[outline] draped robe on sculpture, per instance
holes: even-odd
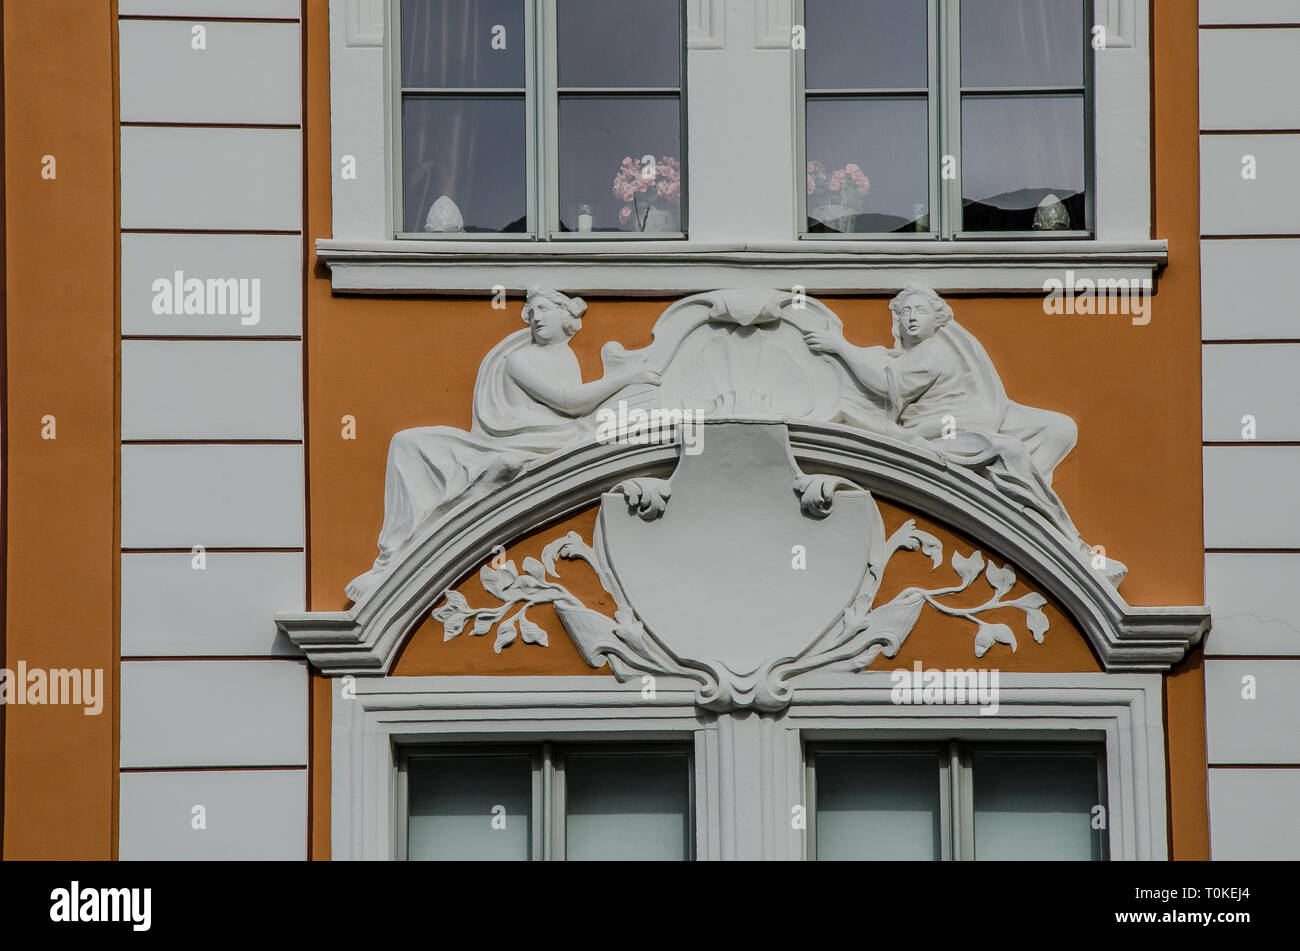
[[[877,347],[868,350],[883,368],[889,384],[889,394],[878,396],[855,385],[847,387],[841,411],[841,422],[928,447],[955,463],[979,471],[1009,497],[1043,514],[1068,537],[1082,545],[1078,532],[1051,486],[1053,470],[1075,445],[1078,429],[1069,417],[1052,411],[1025,406],[1010,401],[986,351],[974,336],[952,320],[909,350]]]
[[[397,432],[390,444],[385,483],[384,523],[379,538],[380,553],[371,570],[348,583],[347,596],[358,601],[388,572],[393,560],[421,529],[438,521],[457,505],[479,497],[510,480],[550,453],[592,437],[595,425],[587,418],[569,418],[530,398],[510,379],[506,366],[510,355],[531,345],[531,330],[523,329],[505,338],[484,360],[475,385],[470,432],[447,426],[420,427]]]

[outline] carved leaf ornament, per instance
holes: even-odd
[[[1018,578],[1010,566],[987,561],[978,549],[965,556],[953,550],[949,563],[958,583],[933,588],[907,587],[885,604],[873,603],[888,565],[899,552],[918,552],[930,559],[934,571],[944,564],[943,544],[909,519],[887,538],[866,564],[859,593],[829,628],[793,658],[773,659],[754,671],[736,670],[708,659],[684,656],[648,630],[624,591],[609,562],[599,527],[593,545],[573,531],[548,543],[539,559],[525,558],[521,574],[513,561],[479,570],[484,589],[500,606],[473,608],[461,593],[449,589],[431,615],[443,625],[445,641],[463,634],[482,637],[495,630],[494,650],[498,653],[519,641],[547,647],[545,630],[527,617],[529,607],[550,603],[585,660],[594,668],[608,664],[619,681],[629,681],[637,672],[682,676],[699,682],[697,701],[706,708],[721,710],[751,706],[761,710],[779,710],[789,703],[797,677],[820,669],[859,671],[898,653],[926,609],[973,624],[973,653],[978,659],[999,644],[1015,652],[1020,646],[1010,625],[985,619],[987,613],[1011,607],[1024,613],[1026,630],[1041,645],[1049,626],[1043,595],[1033,592],[1006,601]],[[620,481],[604,501],[618,497],[639,520],[650,523],[662,518],[672,502],[671,479],[637,479]],[[792,485],[805,518],[821,520],[830,516],[836,491],[867,494],[843,477],[799,474]],[[557,581],[560,560],[586,561],[616,605],[613,619],[590,608]],[[982,603],[961,608],[946,600],[970,590],[982,576],[991,593]]]

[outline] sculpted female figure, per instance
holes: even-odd
[[[584,384],[570,340],[580,328],[586,304],[547,287],[529,288],[521,316],[530,327],[509,336],[486,356],[475,385],[471,431],[444,426],[422,427],[400,431],[391,440],[386,470],[384,523],[378,541],[380,553],[371,569],[346,585],[347,596],[358,602],[386,575],[397,557],[421,527],[445,515],[452,506],[481,496],[521,474],[527,467],[551,453],[594,436],[593,412],[624,388],[637,383],[659,385],[661,374],[638,364]]]
[[[895,348],[858,348],[835,332],[807,331],[804,340],[813,351],[838,357],[862,392],[845,396],[844,422],[927,446],[959,464],[979,470],[1004,493],[1044,515],[1089,558],[1091,553],[1052,487],[1052,472],[1077,443],[1077,426],[1067,415],[1010,402],[988,355],[975,337],[954,321],[951,307],[928,286],[910,285],[890,302]],[[1101,573],[1118,585],[1127,568],[1111,558]]]

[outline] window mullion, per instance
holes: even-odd
[[[805,780],[804,823],[805,860],[813,861],[817,859],[816,821],[817,807],[816,776],[816,753],[805,748],[805,757],[804,772]]]
[[[805,185],[808,173],[807,136],[806,47],[797,47],[792,52],[794,96],[796,112],[794,127],[795,132],[796,212],[794,236],[797,240],[808,232],[808,198]],[[794,0],[793,23],[800,25],[806,30],[806,24],[804,0]]]
[[[941,164],[947,138],[942,125],[944,112],[940,102],[939,80],[942,73],[941,58],[942,54],[940,20],[941,0],[928,0],[927,11],[928,39],[927,101],[929,137],[927,152],[930,173],[929,184],[928,230],[936,237],[942,237],[942,191]]]
[[[946,767],[945,771],[948,782],[947,794],[951,804],[950,813],[951,820],[950,835],[951,858],[955,861],[967,860],[964,847],[964,839],[967,822],[963,760],[961,747],[957,741],[950,741],[945,751]]]
[[[535,819],[533,834],[535,850],[534,858],[550,862],[554,857],[554,824],[552,813],[556,783],[552,744],[543,743],[535,759],[535,773],[533,807]]]
[[[1098,234],[1096,215],[1097,188],[1096,167],[1096,150],[1095,77],[1096,53],[1091,44],[1093,24],[1096,22],[1094,0],[1085,0],[1083,34],[1086,45],[1083,59],[1084,141],[1084,165],[1085,217],[1083,229],[1089,231],[1094,239]]]
[[[531,79],[529,93],[532,99],[529,116],[533,124],[529,134],[531,189],[530,204],[534,217],[531,229],[533,239],[546,239],[551,231],[551,191],[555,172],[551,167],[555,153],[551,143],[556,117],[554,90],[556,73],[554,52],[555,18],[554,0],[528,0],[526,14],[531,20],[528,31],[531,62],[527,74]]]
[[[952,861],[957,858],[956,837],[957,812],[960,806],[954,774],[950,749],[945,748],[937,752],[939,789],[940,827],[940,861]]]
[[[944,141],[940,160],[942,221],[941,238],[952,240],[962,227],[961,83],[960,28],[960,0],[939,0],[942,10],[939,41],[941,62],[939,81],[939,95]],[[953,175],[949,180],[942,177],[942,165],[948,157],[952,157]]]
[[[388,139],[390,147],[388,166],[392,178],[390,194],[392,199],[387,230],[388,236],[394,236],[403,231],[405,226],[404,217],[404,96],[402,89],[401,58],[402,54],[400,22],[401,16],[400,0],[390,0],[386,13],[386,48],[388,72],[387,94],[388,102],[389,134]]]
[[[395,803],[394,814],[395,828],[393,858],[398,861],[408,861],[409,839],[409,776],[406,753],[399,752],[395,769]]]

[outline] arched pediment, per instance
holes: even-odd
[[[612,342],[602,348],[603,377],[583,382],[569,345],[587,304],[543,287],[531,290],[522,315],[530,327],[502,340],[480,366],[470,431],[431,427],[402,431],[391,441],[380,558],[347,589],[356,602],[349,611],[280,616],[277,624],[325,674],[387,674],[408,635],[432,612],[454,637],[469,624],[476,635],[497,624],[501,641],[541,636],[522,612],[532,603],[550,603],[587,662],[626,678],[637,672],[688,677],[699,683],[698,703],[713,708],[782,709],[800,678],[817,670],[856,670],[897,653],[924,605],[945,612],[934,591],[912,587],[887,604],[875,603],[884,566],[904,548],[940,557],[938,540],[910,525],[886,537],[875,497],[889,500],[956,531],[1019,567],[1043,592],[1003,604],[1007,577],[990,563],[991,607],[1018,608],[1035,640],[1043,634],[1042,595],[1050,597],[1071,617],[1106,670],[1164,671],[1183,658],[1209,626],[1208,609],[1133,607],[1116,591],[1127,567],[1085,543],[1052,486],[1052,472],[1074,447],[1078,429],[1068,415],[1012,402],[987,352],[932,289],[912,285],[892,301],[894,347],[856,347],[845,340],[840,320],[827,306],[796,291],[715,291],[678,300],[658,318],[651,345],[631,352]],[[557,538],[540,561],[484,569],[484,581],[521,613],[471,608],[453,588],[506,545],[593,504],[601,506],[593,538]],[[589,562],[619,609],[613,619],[593,611],[553,579],[557,557]],[[982,608],[965,613],[978,626],[977,657],[998,641],[1015,644],[1010,628],[980,619]],[[952,566],[968,587],[984,566],[960,557]],[[803,572],[789,562],[809,545],[816,566]]]
[[[784,423],[795,463],[804,474],[836,477],[952,528],[1014,563],[1070,616],[1108,671],[1165,671],[1181,660],[1209,626],[1208,609],[1201,607],[1132,607],[1042,515],[1014,503],[979,476],[923,448],[842,425],[826,423]],[[307,655],[312,664],[327,675],[380,675],[389,673],[404,641],[458,582],[487,562],[498,547],[538,531],[552,522],[596,504],[616,486],[632,480],[667,479],[674,474],[682,448],[676,444],[637,445],[593,443],[554,455],[486,498],[464,504],[414,542],[400,562],[364,600],[346,611],[279,615],[276,623]],[[793,637],[790,654],[821,632],[812,630]],[[730,423],[733,429],[772,427],[770,420]]]

